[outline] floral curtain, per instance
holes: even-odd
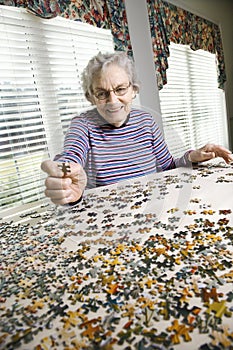
[[[109,28],[109,15],[106,0],[0,0],[0,5],[5,5],[9,6],[22,7],[26,8],[30,12],[31,12],[40,17],[49,19],[58,16],[58,15],[67,18],[74,20],[79,20],[95,26],[105,28]]]
[[[206,50],[216,55],[216,59],[218,74],[218,81],[219,87],[223,89],[226,80],[223,51],[219,27],[215,24],[169,3],[162,0],[147,0],[148,12],[155,67],[159,90],[167,83],[166,75],[166,71],[168,67],[169,47],[170,41],[177,43],[188,45],[194,50],[201,49]],[[126,51],[128,55],[133,55],[128,26],[124,0],[123,1],[117,0],[0,0],[0,4],[19,7],[24,7],[38,16],[45,18],[52,18],[58,15],[67,18],[75,20],[79,20],[101,28],[111,29],[114,39],[115,49]]]
[[[226,80],[224,58],[221,36],[219,26],[207,20],[195,15],[176,6],[161,0],[147,0],[148,8],[152,37],[152,42],[154,54],[156,70],[161,78],[159,82],[160,88],[166,83],[166,70],[168,66],[167,58],[169,57],[169,47],[170,41],[179,44],[189,45],[191,49],[195,50],[202,49],[215,54],[218,74],[218,82],[219,88],[224,88],[224,84]]]
[[[128,24],[125,7],[125,3],[124,0],[123,1],[117,0],[107,0],[108,9],[109,13],[109,26],[111,30],[114,40],[115,50],[120,51],[126,51],[128,55],[133,56],[132,48],[130,40],[129,30],[128,29]]]

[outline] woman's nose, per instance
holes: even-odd
[[[111,103],[118,101],[118,97],[115,95],[114,91],[109,91],[109,92],[108,102],[112,102]]]

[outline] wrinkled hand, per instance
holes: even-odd
[[[65,176],[62,170],[58,166],[59,163],[51,160],[47,160],[41,163],[41,169],[48,174],[48,176],[45,181],[46,190],[45,191],[45,195],[51,199],[54,204],[64,205],[69,203],[73,203],[80,199],[85,188],[87,181],[86,174],[81,165],[75,162],[70,163],[70,171]]]
[[[212,144],[207,144],[201,148],[190,152],[189,157],[190,161],[194,163],[207,161],[217,157],[219,157],[223,158],[226,163],[229,164],[233,161],[233,155],[229,150],[224,147],[218,145]]]

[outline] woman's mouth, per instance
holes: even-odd
[[[119,107],[110,109],[107,109],[107,112],[111,113],[115,113],[120,111],[122,108],[122,106]]]

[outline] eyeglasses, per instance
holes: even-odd
[[[113,93],[117,96],[121,96],[125,95],[128,91],[128,90],[131,85],[131,83],[130,82],[128,86],[120,86],[114,89],[110,90],[100,90],[94,93],[93,93],[95,97],[99,100],[105,100],[109,98],[110,94],[110,92],[115,92]]]

